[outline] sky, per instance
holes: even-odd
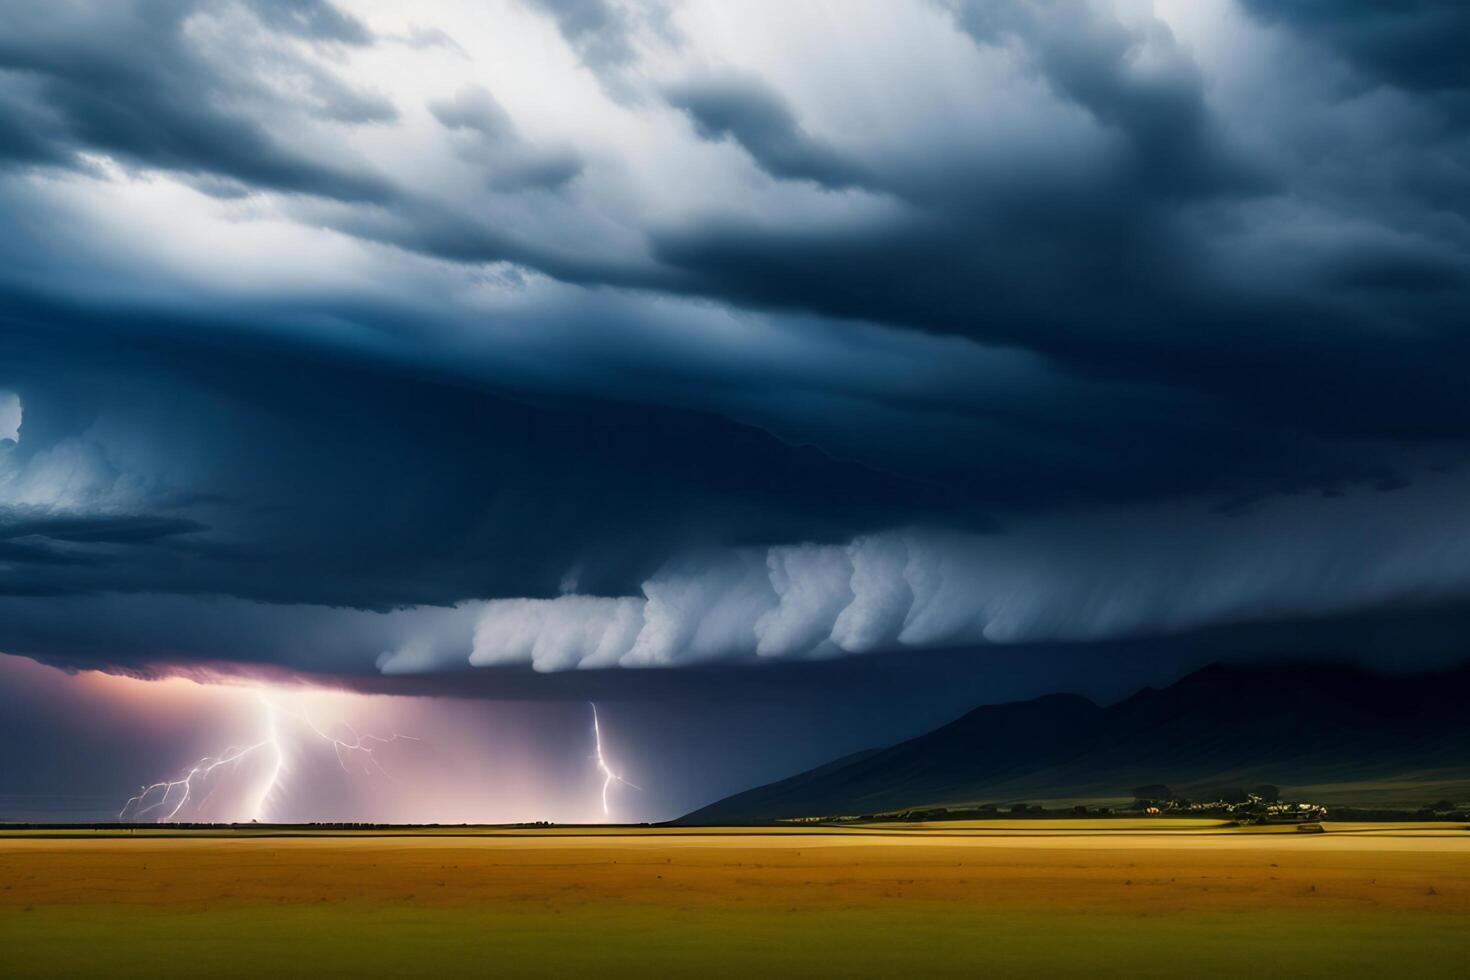
[[[609,760],[619,769],[609,819],[661,819],[802,766],[924,730],[978,703],[1072,689],[1107,700],[1220,657],[1359,656],[1391,669],[1457,656],[1470,592],[1470,397],[1464,392],[1470,284],[1470,13],[1459,0],[809,0],[424,0],[10,0],[0,10],[0,696],[12,706],[0,736],[0,816],[105,812],[145,785],[261,739],[272,716],[302,755],[293,792],[248,758],[217,812],[277,819],[596,819]],[[382,767],[422,782],[365,796],[360,747],[326,780],[345,738],[405,728]],[[606,753],[589,741],[595,702]]]

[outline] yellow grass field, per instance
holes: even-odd
[[[1329,833],[1245,832],[1194,822],[992,822],[726,831],[631,829],[354,834],[176,836],[152,831],[129,836],[0,833],[0,977],[37,977],[587,977],[1134,977],[1465,977],[1470,965],[1470,832],[1462,826],[1328,825]]]

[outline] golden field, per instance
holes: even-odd
[[[1470,832],[1460,825],[1328,825],[1329,833],[1243,832],[1198,821],[975,823],[711,830],[633,828],[353,833],[176,835],[152,830],[124,836],[0,832],[0,976],[13,977],[755,977],[1031,976],[1225,977],[1261,971],[1296,977],[1374,976],[1463,977],[1470,959]]]

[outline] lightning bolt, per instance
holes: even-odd
[[[596,764],[599,771],[605,777],[601,792],[602,809],[604,816],[610,816],[609,791],[615,783],[620,783],[636,790],[641,789],[624,778],[610,767],[604,753],[596,704],[591,703]]]
[[[214,787],[198,799],[196,783],[206,782],[217,770],[235,771],[245,759],[261,754],[269,758],[268,767],[248,819],[264,820],[269,801],[278,788],[285,768],[285,755],[279,721],[282,710],[265,692],[258,695],[263,711],[263,738],[244,747],[230,746],[218,755],[201,759],[179,778],[157,782],[144,787],[126,802],[119,814],[119,820],[135,822],[151,816],[159,823],[173,822],[190,802],[206,803]],[[292,717],[303,724],[315,737],[332,746],[337,760],[344,772],[388,775],[375,754],[379,747],[401,740],[418,741],[415,737],[397,734],[386,738],[374,735],[362,735],[344,722],[351,736],[350,740],[338,738],[324,731],[305,713],[289,712]]]

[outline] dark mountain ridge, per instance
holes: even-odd
[[[1347,664],[1210,665],[1162,689],[1147,688],[1106,708],[1078,695],[1056,694],[1016,703],[983,706],[927,734],[885,748],[863,752],[720,801],[682,818],[691,823],[747,822],[808,816],[878,813],[907,808],[1037,799],[1120,798],[1137,785],[1160,782],[1196,795],[1227,786],[1271,783],[1287,787],[1421,780],[1427,784],[1470,778],[1470,664],[1431,674],[1385,675]]]

